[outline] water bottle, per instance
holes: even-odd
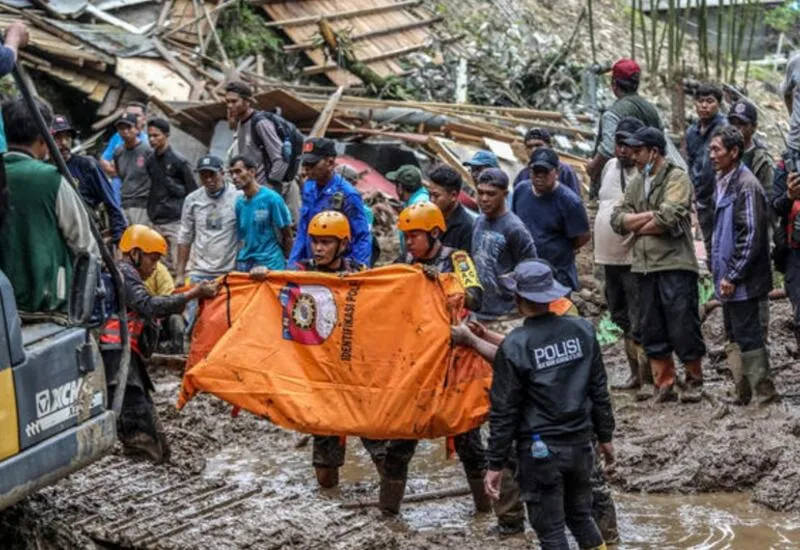
[[[287,137],[283,142],[282,147],[282,157],[285,162],[289,162],[291,160],[293,151],[293,145],[291,140]]]
[[[540,459],[540,460],[548,458],[550,456],[550,452],[548,447],[544,441],[542,441],[539,435],[535,434],[533,437],[533,444],[531,450],[531,456],[535,459]]]

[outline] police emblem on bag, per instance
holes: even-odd
[[[333,331],[338,321],[338,313],[333,294],[327,287],[319,285],[300,285],[293,283],[289,283],[280,291],[280,302],[283,307],[282,320],[282,334],[284,339],[294,341],[306,345],[319,345],[326,341]]]

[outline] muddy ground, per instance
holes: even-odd
[[[128,548],[132,549],[337,548],[383,549],[454,548],[481,550],[532,547],[533,535],[503,541],[485,532],[493,523],[491,516],[474,516],[470,496],[461,496],[406,506],[400,519],[384,520],[374,507],[347,509],[340,504],[376,499],[378,477],[356,438],[348,439],[348,455],[339,490],[318,491],[310,464],[309,436],[288,432],[244,412],[233,419],[230,406],[212,396],[200,396],[179,413],[174,406],[180,381],[178,372],[161,367],[152,374],[157,387],[155,398],[172,446],[172,464],[155,466],[123,456],[119,449],[92,466],[0,514],[0,548],[29,549]],[[731,385],[722,354],[722,320],[719,308],[708,316],[703,329],[711,352],[703,365],[707,375],[703,402],[688,405],[638,403],[626,392],[613,394],[618,430],[616,436],[618,463],[611,477],[616,492],[623,542],[620,548],[690,548],[800,548],[800,364],[788,354],[793,345],[788,301],[773,301],[770,331],[773,371],[782,402],[764,409],[726,405]],[[445,459],[442,441],[422,443],[410,469],[409,494],[466,486],[459,462]],[[593,319],[602,312],[600,293],[590,275],[591,263],[584,253],[579,262],[587,289],[576,302]],[[627,373],[622,344],[608,346],[604,355],[611,383],[622,381]]]

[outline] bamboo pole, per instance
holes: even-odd
[[[649,69],[651,65],[650,62],[650,55],[647,37],[647,32],[645,19],[644,14],[642,8],[643,0],[639,0],[638,7],[638,11],[641,30],[642,31],[643,45],[645,56],[645,64]]]
[[[721,80],[723,76],[722,73],[722,67],[721,63],[722,59],[722,54],[721,50],[722,46],[722,35],[723,19],[722,15],[723,11],[721,5],[717,9],[717,22],[716,53],[716,71],[717,79]]]
[[[588,18],[591,50],[592,56],[592,60],[593,64],[597,64],[597,56],[595,38],[594,32],[593,11],[593,0],[587,0],[588,14]]]
[[[752,13],[750,19],[750,31],[746,56],[746,62],[744,80],[744,87],[747,87],[749,79],[749,75],[751,55],[756,23],[759,11],[759,7],[751,2]]]

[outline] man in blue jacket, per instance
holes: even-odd
[[[311,242],[308,236],[308,227],[311,220],[318,213],[327,210],[341,211],[348,219],[352,235],[351,247],[346,256],[364,265],[370,266],[372,247],[370,230],[361,195],[358,191],[339,174],[335,172],[335,163],[336,151],[334,142],[326,138],[310,138],[305,142],[301,159],[302,170],[306,179],[302,192],[302,204],[296,238],[289,259],[289,265],[312,258]]]
[[[128,224],[117,197],[110,182],[98,165],[96,160],[89,156],[71,154],[76,131],[64,115],[55,115],[51,128],[51,133],[71,174],[78,181],[78,190],[83,200],[90,208],[95,209],[104,206],[108,218],[112,241],[118,244]]]
[[[730,342],[726,348],[729,366],[735,383],[738,403],[744,405],[749,403],[754,392],[760,405],[774,401],[777,396],[769,371],[769,355],[765,345],[764,332],[759,313],[759,303],[768,293],[772,286],[769,237],[769,220],[765,194],[757,178],[741,161],[744,145],[744,138],[739,130],[731,126],[718,128],[713,135],[709,145],[710,160],[717,174],[713,242],[711,254],[711,265],[717,296],[722,303],[725,331]]]

